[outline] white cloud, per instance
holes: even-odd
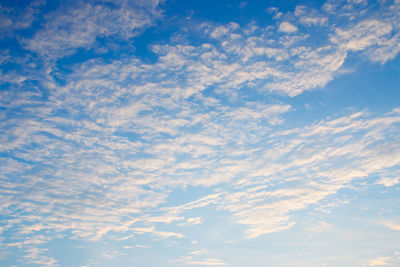
[[[389,261],[391,260],[391,257],[377,257],[379,258],[372,259],[368,261],[368,266],[380,266],[389,265]]]
[[[182,238],[186,236],[180,233],[177,233],[165,231],[157,231],[155,232],[154,233],[154,234],[161,237],[162,238],[170,238],[168,237]]]
[[[35,264],[43,266],[57,266],[58,261],[55,259],[51,257],[44,255],[48,250],[49,249],[42,248],[42,249],[35,247],[29,247],[29,248],[25,250],[27,254],[23,256],[28,264]]]
[[[202,222],[201,217],[190,217],[192,218],[187,218],[186,222],[184,223],[181,224],[183,225],[194,225],[201,224]]]
[[[328,19],[319,12],[318,11],[313,9],[309,9],[305,6],[299,5],[300,6],[296,6],[295,10],[294,15],[299,18],[300,23],[304,25],[311,26],[324,26],[328,24]]]
[[[347,19],[351,21],[356,20],[358,16],[361,16],[365,14],[368,9],[368,1],[360,0],[362,1],[354,0],[356,1],[348,0],[327,0],[323,5],[322,10],[334,16]]]
[[[202,250],[193,251],[188,254],[192,255],[201,255],[206,254],[207,250],[206,249],[202,249]]]
[[[267,8],[265,11],[269,13],[274,15],[273,18],[274,19],[279,19],[283,14],[283,12],[279,12],[278,8],[274,7],[269,7],[271,8]]]
[[[146,227],[137,227],[132,229],[135,233],[139,234],[143,234],[150,233],[156,236],[163,238],[168,238],[172,237],[179,238],[183,238],[184,236],[183,234],[179,233],[171,232],[167,231],[163,231],[155,230],[157,229],[153,226],[150,226]]]
[[[104,258],[111,259],[115,258],[119,256],[124,255],[123,253],[119,252],[120,251],[113,249],[109,249],[111,250],[104,251],[103,250],[102,255]]]
[[[226,265],[225,262],[224,262],[221,260],[213,258],[208,258],[210,259],[206,259],[197,261],[196,260],[192,261],[188,261],[184,264],[190,265],[194,265],[211,266],[222,266]]]
[[[376,184],[381,184],[387,187],[391,187],[392,186],[400,183],[400,178],[392,178],[384,177],[386,178],[382,178],[377,181]]]
[[[16,7],[11,5],[5,2],[0,5],[0,11],[1,9],[0,18],[0,32],[1,34],[0,39],[12,36],[18,30],[29,28],[35,20],[38,13],[40,12],[39,7],[45,2],[40,0],[30,1],[29,6],[22,6]]]
[[[24,40],[25,47],[33,52],[53,58],[60,58],[73,53],[79,48],[83,48],[87,49],[91,47],[98,37],[104,37],[112,35],[117,35],[121,38],[128,38],[137,34],[137,32],[152,24],[155,19],[160,16],[160,12],[157,7],[159,1],[115,1],[115,7],[101,3],[93,4],[89,2],[85,3],[78,3],[75,5],[64,5],[57,10],[50,13],[46,14],[46,23],[43,28],[36,32],[33,38]]]
[[[209,35],[213,38],[219,38],[225,35],[232,30],[235,30],[240,26],[236,23],[232,22],[225,26],[219,26],[212,30],[211,34]]]
[[[298,31],[298,28],[294,25],[288,22],[281,22],[279,26],[278,31],[285,33],[294,33]]]
[[[389,221],[382,223],[389,228],[393,230],[395,230],[400,231],[400,224],[395,222]]]
[[[270,132],[271,119],[290,110],[289,105],[264,105],[260,103],[249,103],[235,109],[216,106],[210,115],[207,110],[189,104],[187,98],[176,98],[177,103],[166,106],[155,105],[164,109],[171,108],[175,112],[173,118],[166,112],[153,113],[144,117],[139,114],[156,103],[151,97],[158,94],[156,87],[138,95],[127,92],[117,79],[107,83],[113,91],[101,91],[101,86],[90,87],[83,77],[91,73],[91,80],[99,79],[92,69],[107,77],[118,66],[123,76],[129,67],[118,62],[116,66],[100,65],[79,71],[79,81],[86,86],[87,96],[77,97],[82,86],[74,82],[58,89],[51,104],[58,103],[56,99],[64,99],[66,107],[82,107],[82,111],[95,117],[89,121],[75,121],[70,118],[40,120],[41,113],[35,120],[1,125],[10,134],[7,149],[30,146],[31,142],[39,142],[44,146],[19,155],[29,161],[51,163],[59,170],[43,169],[42,177],[51,172],[53,178],[46,182],[46,190],[38,190],[25,196],[32,200],[28,206],[11,198],[1,200],[4,205],[19,205],[36,211],[37,218],[19,217],[25,223],[24,232],[35,233],[42,230],[59,232],[70,230],[79,238],[97,240],[112,232],[132,232],[142,234],[149,234],[164,238],[171,237],[183,238],[184,234],[171,231],[160,231],[153,226],[137,227],[141,223],[160,223],[169,224],[182,223],[184,211],[209,205],[231,212],[238,222],[248,226],[246,232],[249,238],[290,228],[295,224],[290,215],[294,211],[302,210],[318,203],[347,185],[351,180],[396,166],[400,161],[400,148],[392,143],[396,136],[384,140],[382,134],[386,131],[394,133],[399,121],[398,113],[394,112],[379,118],[368,118],[366,114],[360,113],[320,122],[302,129],[294,129],[289,133]],[[224,191],[212,194],[180,206],[162,209],[156,214],[146,214],[148,210],[157,209],[165,200],[169,193],[165,188],[171,188],[198,185],[205,187],[222,183],[237,188],[239,192]],[[110,93],[133,98],[129,106],[134,106],[136,99],[143,103],[139,110],[134,112],[130,120],[123,120],[116,124],[118,117],[113,115],[126,108],[118,102],[119,108],[111,100]],[[84,106],[84,97],[104,99],[104,108],[99,101],[95,110]],[[138,132],[136,140],[113,134],[117,130]],[[17,167],[4,170],[6,176],[29,171],[29,164],[27,169]],[[45,185],[37,175],[30,178],[31,190],[38,184]],[[138,150],[146,154],[146,158],[130,158],[123,155],[134,155]],[[345,158],[358,166],[357,170],[340,162]],[[197,125],[198,132],[182,132],[187,126]],[[295,180],[304,185],[300,188],[293,188],[289,185]],[[13,194],[18,195],[18,184],[14,181]],[[163,131],[171,135],[165,139],[157,133]],[[138,137],[154,141],[154,143],[140,142]],[[274,188],[278,180],[284,188],[280,190]],[[45,216],[50,212],[57,214],[57,219]],[[186,223],[197,223],[200,219],[192,218]],[[300,179],[301,175],[308,176],[308,181]],[[358,135],[357,142],[352,141],[353,135]],[[103,118],[103,122],[96,122],[97,117]],[[168,97],[161,92],[157,97]],[[141,185],[152,185],[145,190]],[[91,188],[99,188],[91,194]],[[184,160],[178,159],[181,155],[185,155]],[[241,127],[243,120],[247,126]]]
[[[383,138],[379,133],[387,127],[391,128],[399,122],[399,118],[385,118],[365,120],[362,115],[357,113],[350,116],[323,122],[312,127],[296,131],[297,137],[291,132],[291,141],[283,146],[278,145],[270,150],[264,150],[262,156],[255,153],[247,159],[253,161],[250,169],[242,169],[242,174],[247,173],[246,184],[239,183],[238,187],[248,188],[236,193],[227,193],[221,196],[220,208],[231,211],[240,223],[250,225],[247,231],[248,237],[256,237],[260,235],[284,230],[293,226],[295,222],[291,220],[290,212],[306,209],[311,205],[315,205],[329,196],[336,193],[340,188],[347,187],[353,179],[366,177],[372,173],[396,166],[400,163],[400,146],[395,146],[392,150],[380,145],[371,151],[369,147]],[[277,190],[270,187],[274,185],[274,176],[278,182],[281,176],[286,177],[288,185],[296,180],[304,186],[293,188],[289,187]],[[363,137],[357,142],[349,140],[339,145],[334,136],[351,133],[354,134],[363,132]],[[346,157],[348,162],[357,162],[358,169],[353,169],[353,167],[334,163],[340,161]],[[307,181],[299,178],[303,176],[308,177]],[[259,185],[267,185],[268,190]],[[281,181],[280,186],[286,183]],[[257,191],[252,189],[258,187]]]
[[[185,238],[186,232],[176,233],[175,226],[201,224],[201,217],[187,217],[188,210],[206,208],[228,211],[236,222],[244,225],[247,236],[252,238],[293,227],[297,223],[291,214],[298,211],[321,207],[323,201],[358,178],[365,178],[372,174],[381,176],[376,183],[391,186],[398,183],[398,179],[388,175],[400,162],[398,127],[400,121],[398,109],[388,114],[372,116],[362,112],[322,121],[303,127],[282,132],[276,130],[284,123],[286,114],[295,110],[292,106],[277,101],[245,100],[248,92],[265,95],[271,92],[295,97],[305,91],[324,86],[339,73],[349,51],[370,53],[370,60],[384,63],[398,55],[398,28],[391,18],[371,18],[367,15],[337,29],[329,27],[319,36],[322,42],[314,45],[312,32],[305,34],[288,22],[281,22],[279,28],[262,28],[254,24],[243,26],[233,23],[222,25],[208,25],[208,35],[201,38],[215,38],[194,46],[187,40],[151,46],[158,60],[151,64],[132,57],[111,61],[92,60],[76,66],[70,74],[54,73],[33,77],[8,74],[2,78],[24,87],[30,79],[41,82],[49,96],[43,101],[40,94],[11,92],[2,94],[1,102],[13,111],[17,109],[23,115],[2,118],[0,125],[2,131],[0,151],[14,156],[1,162],[1,175],[8,178],[0,182],[7,194],[0,194],[1,208],[6,218],[3,233],[15,227],[20,235],[12,246],[25,248],[48,240],[37,238],[43,231],[55,234],[69,232],[74,239],[99,240],[113,234],[146,234],[160,238]],[[143,5],[126,6],[128,2],[118,2],[115,9],[105,5],[80,4],[79,8],[68,6],[47,15],[47,22],[30,40],[26,39],[26,47],[37,53],[57,58],[82,48],[95,46],[96,38],[116,35],[129,38],[148,25],[158,16],[158,2],[143,1]],[[205,195],[180,205],[169,203],[169,198],[174,192],[189,187],[200,187]],[[319,13],[309,18],[301,6],[294,12],[303,25],[325,25],[328,21]],[[189,258],[187,265],[225,265],[223,261],[212,258],[197,259]],[[10,206],[21,211],[17,220]],[[62,83],[55,82],[53,75],[62,76]],[[276,36],[276,30],[293,34]],[[205,91],[211,87],[214,94],[206,95]],[[278,20],[278,9],[271,9]]]
[[[366,20],[357,24],[356,26],[349,30],[336,29],[336,33],[331,39],[332,41],[341,45],[344,49],[354,51],[359,51],[363,50],[372,45],[379,43],[379,40],[391,33],[393,28],[390,24],[377,20]]]
[[[206,249],[202,249],[202,250],[193,251],[188,253],[187,256],[182,256],[174,262],[181,263],[187,265],[192,265],[211,266],[223,266],[227,264],[223,261],[219,259],[215,258],[208,258],[203,256],[208,253]]]

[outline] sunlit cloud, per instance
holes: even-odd
[[[80,265],[117,264],[121,262],[139,265],[141,261],[157,266],[166,262],[189,266],[237,266],[232,262],[246,262],[237,255],[228,256],[226,244],[252,258],[251,250],[261,242],[279,235],[289,244],[288,233],[299,239],[304,232],[324,236],[323,242],[330,241],[330,230],[342,227],[351,221],[332,217],[345,203],[356,214],[364,207],[370,219],[390,233],[399,230],[395,210],[391,213],[394,219],[384,217],[382,199],[374,195],[372,204],[361,194],[367,190],[386,189],[388,203],[397,203],[400,159],[400,109],[393,99],[397,97],[396,65],[398,61],[400,28],[398,1],[335,1],[329,0],[321,6],[295,5],[290,9],[265,5],[259,11],[271,20],[267,23],[257,17],[248,19],[232,16],[230,20],[200,17],[201,8],[189,3],[184,17],[174,7],[174,1],[75,1],[51,3],[33,2],[29,5],[1,4],[0,43],[4,48],[0,55],[0,157],[0,210],[2,218],[0,226],[0,252],[7,266],[14,264],[61,266],[69,260],[57,253],[62,246],[69,256],[83,243],[84,256],[76,254]],[[375,256],[394,254],[391,246],[386,254],[364,254],[351,262],[355,264],[390,265],[396,258]],[[231,12],[259,12],[253,1],[225,5]],[[373,90],[361,82],[371,76],[386,82]],[[130,262],[137,251],[158,256]],[[362,85],[366,95],[353,93]],[[346,87],[347,79],[358,80]]]

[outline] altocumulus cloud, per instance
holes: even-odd
[[[54,266],[62,263],[49,252],[48,244],[57,239],[83,240],[89,242],[112,241],[146,237],[148,242],[161,242],[166,239],[179,243],[191,238],[189,229],[199,227],[211,220],[207,212],[229,214],[225,220],[243,227],[242,238],[256,238],[294,228],[299,223],[295,214],[302,211],[315,212],[341,190],[354,188],[356,181],[378,176],[376,184],[390,188],[399,184],[400,146],[400,109],[396,108],[380,114],[364,110],[341,113],[294,127],[285,124],[285,117],[297,111],[289,100],[315,89],[322,90],[328,83],[341,74],[349,54],[355,53],[371,63],[383,64],[396,58],[400,50],[399,1],[378,2],[378,11],[362,1],[327,1],[320,10],[302,6],[275,17],[274,24],[266,27],[257,22],[241,25],[235,22],[221,23],[204,20],[177,37],[148,44],[154,60],[146,60],[134,53],[114,58],[100,56],[118,50],[118,42],[102,43],[105,39],[131,43],[147,29],[164,20],[163,4],[158,1],[70,1],[46,11],[46,3],[36,2],[24,8],[11,8],[4,6],[0,21],[4,38],[14,38],[19,50],[8,49],[1,52],[1,102],[0,141],[1,164],[0,197],[2,247],[6,250],[24,250],[23,263]],[[169,261],[174,264],[209,266],[223,266],[229,263],[209,249],[198,248],[190,251],[186,250]],[[83,51],[92,51],[95,56],[83,61],[78,60],[64,71],[61,60]],[[103,253],[105,258],[118,258],[124,254],[111,247]],[[372,265],[385,265],[389,258],[377,258],[365,263]],[[180,200],[177,196],[186,190],[194,195]],[[153,248],[149,244],[132,246],[124,248]],[[393,230],[399,227],[394,224],[384,224]],[[347,21],[338,24],[344,16]]]

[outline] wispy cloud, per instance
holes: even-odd
[[[26,260],[28,264],[35,264],[43,266],[58,266],[58,261],[55,259],[42,254],[48,250],[46,249],[40,249],[33,247],[29,247],[31,248],[26,249],[26,254],[24,257]]]
[[[226,264],[225,262],[219,259],[215,258],[210,258],[204,257],[208,252],[204,249],[201,250],[189,252],[187,256],[183,256],[176,260],[174,262],[187,265],[191,265],[210,266],[225,266]]]
[[[307,26],[324,26],[328,25],[328,20],[326,16],[325,16],[320,12],[314,9],[310,9],[305,6],[301,5],[297,5],[295,9],[294,15],[299,18],[300,23]]]
[[[38,12],[40,14],[40,8],[45,2],[40,0],[38,1],[29,1],[31,2],[28,6],[22,7],[16,7],[10,3],[2,3],[0,6],[0,39],[11,36],[16,32],[14,31],[25,29],[31,27],[32,23],[36,20]]]
[[[385,221],[387,222],[383,222],[384,225],[393,230],[395,230],[400,231],[400,224],[395,222],[389,221]]]
[[[400,178],[393,178],[386,177],[379,179],[376,183],[376,184],[380,184],[386,186],[386,187],[390,187],[392,186],[400,183]]]
[[[52,58],[59,58],[73,53],[80,48],[87,49],[93,46],[98,38],[115,35],[121,38],[129,38],[136,35],[140,31],[152,24],[154,20],[160,17],[161,13],[158,7],[158,1],[114,1],[112,6],[105,1],[96,2],[70,2],[66,5],[62,5],[59,9],[45,15],[46,22],[42,29],[37,31],[32,39],[24,39],[23,42],[27,49],[36,53]]]
[[[354,179],[365,177],[371,173],[398,164],[398,151],[392,147],[390,154],[382,144],[374,150],[375,140],[382,140],[385,129],[396,127],[399,120],[397,114],[380,118],[359,118],[359,114],[327,121],[302,129],[294,129],[289,133],[268,133],[271,126],[281,123],[280,115],[291,110],[289,105],[282,104],[268,105],[248,102],[236,109],[219,104],[219,99],[197,95],[213,80],[222,88],[227,84],[240,84],[231,69],[213,77],[206,66],[220,63],[224,56],[209,44],[198,49],[190,46],[155,46],[154,51],[160,53],[160,61],[151,67],[138,61],[105,64],[95,61],[86,63],[68,78],[65,86],[54,85],[53,93],[45,104],[46,109],[29,118],[5,121],[2,127],[7,132],[4,151],[11,151],[18,160],[13,161],[20,166],[3,172],[11,177],[20,176],[21,185],[15,179],[12,194],[3,200],[8,205],[23,204],[40,214],[52,213],[53,217],[18,217],[25,222],[24,233],[40,232],[45,229],[60,231],[71,229],[76,236],[96,239],[111,231],[128,231],[133,223],[149,220],[137,215],[122,220],[123,214],[136,214],[164,203],[169,193],[143,189],[142,185],[153,185],[161,188],[187,185],[210,186],[231,182],[237,186],[266,185],[269,189],[251,187],[219,196],[220,208],[230,210],[240,222],[251,226],[248,231],[249,237],[286,229],[296,224],[289,217],[290,212],[305,208],[336,192]],[[185,73],[182,84],[163,81],[162,74],[167,72],[172,65]],[[350,162],[360,162],[360,167],[356,170],[345,164],[340,168],[333,169],[333,163],[342,161],[347,156]],[[275,178],[288,177],[287,188],[273,191]],[[194,56],[202,58],[210,53],[218,59],[194,63]],[[49,167],[31,173],[32,165],[43,164]],[[351,139],[354,134],[364,136],[357,142],[348,142],[343,136]],[[183,235],[160,231],[155,233],[165,237]],[[294,179],[300,181],[302,187],[293,189],[290,185]],[[127,82],[132,80],[140,85],[131,89]],[[20,195],[25,195],[21,204],[15,201]],[[206,104],[212,100],[213,110],[209,111]],[[291,136],[286,144],[281,143],[285,136]],[[246,179],[244,183],[236,179],[245,175]],[[257,80],[257,74],[252,73],[250,80]],[[206,105],[200,107],[195,101],[202,101]],[[186,131],[195,126],[198,131]],[[190,155],[184,161],[180,155]],[[390,147],[393,137],[385,144]],[[262,141],[270,134],[268,143]],[[197,66],[196,72],[191,71],[192,66]],[[201,202],[190,207],[202,206]],[[240,126],[245,120],[246,128]],[[45,186],[46,190],[35,190]],[[194,95],[194,101],[187,99]],[[350,153],[358,150],[356,156]],[[201,64],[205,64],[203,74]],[[174,63],[169,60],[175,56]]]
[[[350,52],[367,55],[366,60],[383,63],[396,57],[400,50],[399,42],[398,5],[379,3],[381,12],[371,11],[363,1],[328,1],[321,11],[298,5],[292,14],[286,16],[274,8],[267,10],[276,17],[273,27],[263,27],[254,22],[247,25],[232,22],[224,24],[203,22],[186,33],[196,35],[196,41],[182,37],[148,46],[155,57],[154,63],[129,55],[116,59],[94,59],[75,64],[67,71],[42,63],[48,59],[56,60],[75,53],[80,49],[98,49],[97,42],[102,38],[116,38],[126,41],[154,23],[162,15],[158,1],[76,2],[71,1],[44,15],[44,20],[30,37],[19,38],[27,55],[22,64],[24,71],[6,70],[8,62],[19,62],[12,53],[4,52],[2,83],[9,88],[1,92],[0,143],[1,161],[0,200],[3,219],[1,231],[17,233],[6,247],[25,249],[27,263],[56,265],[57,261],[49,256],[41,246],[61,233],[69,238],[93,241],[109,238],[122,242],[134,236],[148,235],[157,240],[169,239],[186,240],[188,227],[201,227],[208,219],[191,213],[199,208],[227,212],[229,219],[244,226],[244,236],[251,238],[292,228],[297,222],[293,214],[299,211],[317,211],[328,207],[329,198],[340,190],[352,187],[355,180],[376,176],[376,183],[389,187],[399,184],[397,168],[400,164],[400,113],[398,108],[386,114],[364,111],[342,112],[332,117],[302,124],[296,128],[284,124],[287,115],[296,112],[294,105],[283,102],[307,91],[323,87],[339,74]],[[208,255],[208,251],[199,249],[190,252],[178,260],[182,264],[210,266],[227,265],[224,261]],[[30,7],[24,25],[15,24],[7,33],[31,27],[36,8]],[[184,201],[171,201],[177,191],[198,188],[201,193],[187,196]],[[370,260],[370,264],[385,264],[387,257]],[[9,25],[10,13],[0,18],[1,25]],[[336,16],[350,18],[337,27]],[[117,250],[110,250],[107,255],[111,258],[119,255]],[[144,244],[124,248],[147,248]],[[385,226],[398,230],[394,222]],[[329,224],[321,223],[320,228],[325,229]],[[312,27],[319,27],[317,32],[312,32]]]
[[[391,257],[380,257],[373,259],[369,260],[368,265],[369,266],[380,266],[389,265],[389,261],[391,260]]]

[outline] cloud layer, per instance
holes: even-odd
[[[2,14],[0,24],[4,36],[14,36],[20,50],[3,50],[0,60],[2,75],[0,138],[1,167],[0,196],[2,222],[0,230],[6,238],[2,247],[24,249],[26,263],[55,266],[58,261],[50,256],[46,244],[57,238],[77,239],[91,241],[128,239],[132,236],[148,236],[156,240],[182,240],[190,238],[185,229],[203,224],[206,219],[192,213],[199,209],[230,214],[226,219],[243,226],[243,238],[255,238],[293,228],[297,224],[296,213],[303,211],[321,211],[340,190],[356,187],[355,183],[376,177],[376,186],[392,187],[399,184],[400,148],[400,109],[395,108],[385,113],[364,111],[340,112],[332,117],[305,123],[298,127],[285,124],[286,117],[298,111],[287,101],[308,91],[323,88],[337,76],[342,75],[347,58],[354,53],[368,62],[384,64],[397,56],[400,50],[399,1],[375,4],[379,7],[375,10],[363,1],[327,1],[319,11],[302,5],[284,14],[275,9],[269,9],[274,15],[275,24],[265,27],[253,22],[248,24],[205,22],[198,23],[181,36],[148,45],[155,61],[143,59],[134,54],[113,58],[100,57],[118,41],[102,45],[104,39],[135,43],[135,38],[162,19],[162,4],[157,1],[77,2],[71,1],[44,13],[40,3]],[[220,266],[228,263],[203,249],[185,253],[172,262],[187,265]],[[65,67],[65,58],[82,50],[93,51],[94,57]],[[171,201],[180,191],[194,189],[201,191],[184,201]],[[384,265],[389,258],[380,257],[365,262],[371,265]],[[39,28],[31,28],[39,14],[42,18]],[[386,225],[394,230],[399,225],[392,223]],[[31,34],[22,33],[23,29],[31,29]],[[336,23],[344,17],[345,23]]]

